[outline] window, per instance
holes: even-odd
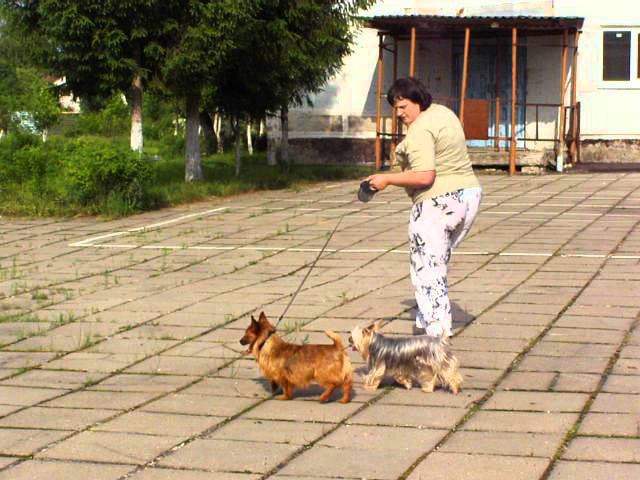
[[[635,89],[640,88],[640,27],[628,27],[605,28],[602,35],[602,88],[630,88]]]
[[[603,81],[627,81],[631,80],[630,72],[631,48],[631,31],[605,31],[603,39]]]

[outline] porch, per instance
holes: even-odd
[[[371,16],[365,20],[365,25],[378,31],[375,155],[377,169],[394,162],[394,148],[403,136],[403,129],[393,110],[386,105],[386,88],[399,76],[414,76],[425,81],[436,102],[447,105],[459,115],[464,128],[474,165],[507,165],[512,176],[519,168],[531,164],[533,158],[553,158],[559,171],[568,163],[577,163],[580,157],[580,106],[577,100],[577,62],[579,37],[583,19],[576,17],[520,17],[506,16],[478,17],[423,15]]]

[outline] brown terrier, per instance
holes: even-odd
[[[270,381],[273,390],[280,386],[284,394],[278,399],[287,400],[292,399],[295,388],[303,388],[314,382],[326,388],[320,397],[321,402],[326,402],[337,387],[341,387],[343,393],[340,403],[350,402],[352,386],[352,365],[344,350],[341,338],[332,331],[324,331],[333,341],[333,345],[317,344],[300,345],[287,343],[275,333],[276,329],[268,320],[265,314],[261,312],[257,321],[251,315],[251,322],[240,341],[241,345],[249,345],[247,354],[252,353],[265,377]]]

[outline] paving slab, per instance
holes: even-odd
[[[174,451],[169,455],[161,459],[158,464],[163,466],[206,469],[212,471],[258,473],[265,473],[269,471],[280,463],[285,461],[301,448],[296,445],[266,442],[254,442],[210,439],[197,439]]]
[[[237,473],[217,472],[213,473],[205,471],[196,471],[189,469],[158,468],[147,468],[128,477],[133,480],[174,480],[178,478],[181,480],[210,480],[214,478],[217,480],[259,480],[260,474]]]
[[[13,428],[0,428],[0,450],[5,455],[28,456],[35,454],[36,452],[50,444],[70,435],[68,431],[60,430]]]
[[[436,452],[420,463],[407,479],[414,480],[430,479],[445,480],[453,478],[461,480],[483,480],[487,479],[502,480],[526,480],[534,478],[540,478],[548,464],[547,459],[528,457],[485,455]]]
[[[449,283],[455,331],[450,345],[460,362],[464,383],[461,393],[408,391],[388,379],[373,393],[362,388],[367,363],[355,352],[347,352],[355,369],[353,400],[348,404],[318,402],[319,386],[297,389],[293,401],[278,401],[253,358],[245,355],[239,342],[250,316],[264,310],[278,327],[279,334],[294,343],[329,343],[323,330],[332,329],[345,339],[356,324],[385,318],[388,335],[415,335],[415,304],[407,264],[406,220],[410,205],[402,189],[389,189],[367,205],[356,201],[357,181],[334,182],[297,190],[269,191],[205,201],[119,219],[0,219],[0,297],[0,480],[65,479],[71,478],[156,480],[355,479],[445,479],[634,478],[638,476],[640,341],[638,287],[640,175],[630,173],[523,176],[482,175],[483,205],[472,230],[451,258]],[[320,255],[320,251],[340,218],[342,223]],[[565,437],[571,440],[559,458],[555,457]]]
[[[101,432],[87,431],[78,434],[71,438],[62,441],[48,448],[34,457],[38,459],[53,459],[75,461],[104,462],[121,464],[140,465],[152,460],[159,454],[184,440],[185,437],[166,436],[122,433],[118,432]]]
[[[438,451],[442,452],[461,453],[487,455],[504,455],[526,457],[535,457],[552,458],[564,438],[560,433],[552,434],[525,433],[505,432],[459,431],[454,433]]]
[[[615,462],[640,463],[640,439],[636,438],[606,438],[584,437],[576,437],[571,442],[563,454],[563,459],[572,460],[607,461]]]
[[[116,480],[124,475],[131,470],[131,465],[117,465],[98,463],[64,462],[56,461],[27,460],[7,470],[0,471],[0,480],[61,480],[73,478],[83,478],[95,480]]]
[[[578,479],[582,478],[592,480],[609,480],[614,478],[617,480],[636,480],[640,475],[640,464],[601,462],[573,461],[560,460],[548,478],[552,480]]]
[[[584,435],[601,436],[619,436],[640,437],[640,414],[628,413],[588,413],[581,423],[579,433]]]

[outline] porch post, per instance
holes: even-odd
[[[565,109],[565,86],[567,78],[567,65],[568,43],[568,31],[566,28],[563,32],[561,76],[560,103],[559,112],[560,114],[558,132],[558,148],[556,164],[556,169],[558,172],[562,172],[564,168],[564,147]]]
[[[382,118],[382,111],[381,98],[383,86],[384,65],[383,52],[383,37],[382,33],[379,33],[379,52],[377,66],[378,71],[376,97],[376,128],[375,151],[375,168],[380,169],[382,165]]]
[[[396,161],[395,150],[397,142],[398,127],[397,116],[397,111],[394,106],[392,109],[392,118],[390,148],[390,164],[394,165]],[[397,79],[398,63],[398,39],[394,34],[393,39],[393,79],[394,83]]]
[[[572,86],[571,95],[572,117],[572,132],[571,136],[572,140],[571,149],[571,160],[572,164],[577,164],[577,152],[579,139],[578,134],[577,121],[578,123],[577,98],[577,79],[578,57],[578,47],[580,32],[576,30],[574,38],[574,45],[572,65]]]
[[[494,129],[495,139],[495,150],[500,152],[500,136],[501,114],[500,82],[500,69],[502,58],[502,51],[500,43],[500,37],[497,40],[495,75],[495,125]]]
[[[416,61],[416,27],[412,25],[410,36],[410,54],[409,77],[415,77]]]
[[[509,175],[515,175],[516,171],[516,144],[517,140],[516,135],[516,128],[517,124],[516,117],[517,79],[517,27],[512,27],[512,71],[511,80],[512,84],[511,101],[511,129],[510,150],[509,171]]]
[[[465,31],[464,48],[463,67],[461,87],[460,98],[459,119],[464,127],[464,113],[466,90],[467,86],[468,68],[469,47],[470,39],[470,28],[466,26]]]

